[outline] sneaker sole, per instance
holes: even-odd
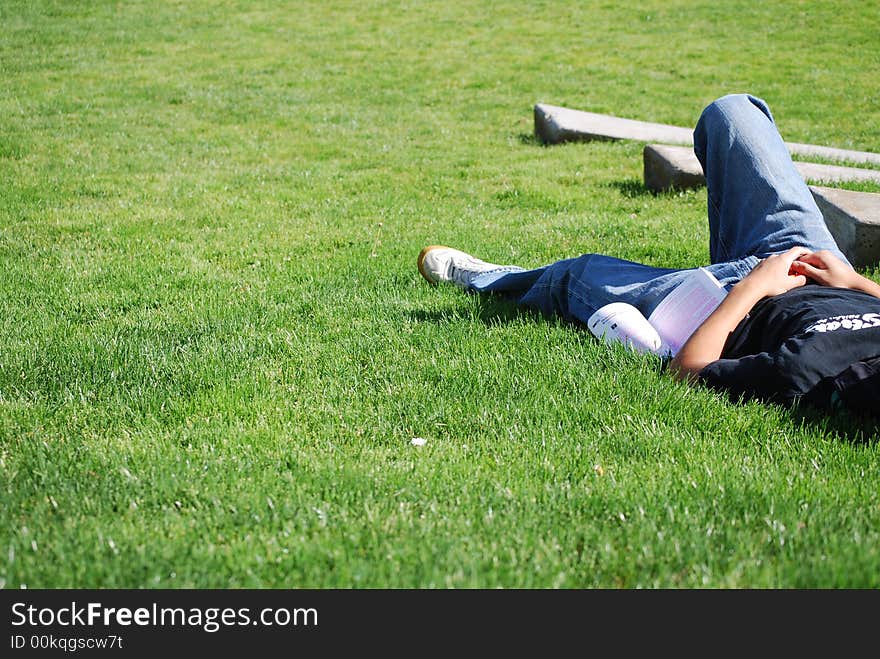
[[[444,249],[448,247],[441,245],[429,245],[422,249],[418,257],[417,263],[419,272],[425,280],[432,284],[438,284],[437,280],[431,278],[425,271],[423,266],[425,258],[429,252],[435,249]]]

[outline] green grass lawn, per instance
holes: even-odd
[[[58,2],[0,4],[0,268],[0,587],[316,587],[611,587],[880,587],[880,452],[874,427],[753,403],[735,406],[713,392],[672,382],[656,360],[601,345],[581,329],[518,310],[507,302],[427,285],[415,270],[416,255],[428,243],[448,243],[493,261],[533,266],[595,250],[660,266],[689,267],[708,262],[705,190],[653,196],[642,187],[641,143],[596,143],[541,147],[533,137],[532,106],[541,102],[690,127],[708,102],[726,93],[748,91],[769,101],[785,140],[880,152],[880,44],[875,3],[809,2],[393,2]]]

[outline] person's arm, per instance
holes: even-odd
[[[806,248],[794,247],[783,253],[772,255],[763,260],[744,278],[734,286],[719,306],[697,329],[671,361],[669,367],[677,380],[692,379],[708,364],[720,358],[723,347],[729,335],[758,301],[765,297],[783,293],[806,283],[806,275],[792,273],[792,264],[797,258],[811,253]]]
[[[858,273],[828,250],[822,250],[804,255],[792,263],[792,272],[803,275],[821,285],[858,290],[880,298],[880,285]]]

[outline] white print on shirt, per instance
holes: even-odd
[[[806,328],[805,332],[831,332],[843,329],[852,331],[874,327],[880,327],[880,314],[876,313],[868,313],[866,314],[855,314],[834,316],[823,319]]]

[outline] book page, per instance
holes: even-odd
[[[698,268],[661,301],[648,318],[649,322],[657,331],[663,342],[661,350],[674,356],[693,333],[717,307],[728,293],[717,279],[706,269]]]

